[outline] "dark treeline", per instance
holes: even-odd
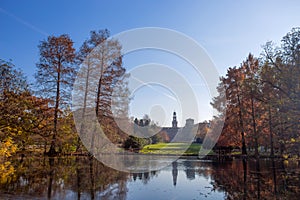
[[[221,82],[219,88],[220,93],[218,97],[214,98],[212,103],[213,107],[219,110],[221,114],[212,121],[212,127],[216,128],[221,125],[221,120],[225,121],[221,135],[218,141],[218,146],[236,146],[241,147],[242,154],[258,157],[262,154],[268,155],[272,157],[275,155],[287,157],[299,157],[300,137],[300,42],[300,28],[294,28],[282,38],[280,46],[276,46],[271,42],[267,42],[263,47],[263,51],[260,57],[256,58],[251,54],[237,67],[230,67],[225,76],[221,77]]]

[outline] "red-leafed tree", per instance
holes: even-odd
[[[49,151],[49,155],[57,154],[56,145],[56,138],[58,134],[58,126],[59,118],[62,113],[61,109],[66,108],[70,100],[70,90],[72,86],[75,75],[75,60],[76,56],[74,47],[73,46],[73,42],[68,35],[62,35],[57,37],[55,36],[50,36],[39,44],[39,48],[40,58],[37,64],[37,72],[35,75],[38,90],[38,94],[45,98],[50,98],[53,102],[53,119],[52,123],[53,127],[52,134],[52,140]]]

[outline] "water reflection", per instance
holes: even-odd
[[[22,160],[16,160],[12,162],[15,172],[7,181],[0,184],[0,199],[87,199],[203,199],[299,199],[300,193],[300,179],[299,166],[297,162],[285,162],[273,160],[236,160],[229,162],[212,162],[202,161],[195,159],[180,159],[170,165],[162,170],[149,172],[131,174],[117,171],[107,167],[96,160],[86,157],[46,158],[26,158]]]
[[[173,181],[173,185],[176,186],[177,182],[178,171],[177,166],[177,162],[176,161],[172,163],[172,173]]]
[[[228,165],[217,163],[214,164],[214,171],[212,172],[212,176],[215,181],[214,186],[223,188],[226,193],[227,199],[299,199],[300,195],[300,172],[298,162],[292,162],[284,164],[282,161],[268,160],[251,160],[245,161],[234,161]]]

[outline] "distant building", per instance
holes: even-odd
[[[172,125],[171,127],[163,127],[161,131],[167,133],[169,138],[169,141],[172,141],[179,131],[181,131],[180,137],[178,136],[176,137],[174,141],[177,142],[195,142],[202,143],[204,136],[205,138],[207,128],[209,127],[209,123],[206,123],[206,122],[194,124],[194,119],[188,118],[187,120],[186,118],[186,123],[184,127],[178,127],[176,112],[173,112],[173,116]],[[189,134],[193,134],[196,135],[193,140],[193,141],[186,140],[193,137]]]
[[[161,131],[163,131],[167,133],[170,141],[174,138],[177,133],[179,129],[178,127],[178,123],[177,119],[176,112],[173,112],[173,114],[172,127],[163,127]]]
[[[175,128],[173,129],[177,128],[178,122],[177,121],[176,112],[173,112],[173,117],[172,124],[172,128]]]
[[[188,118],[190,119],[186,119],[186,125],[184,126],[189,127],[190,127],[194,125],[194,119]]]

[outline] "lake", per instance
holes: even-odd
[[[241,160],[225,161],[209,161],[199,160],[195,158],[185,158],[179,159],[161,170],[141,173],[126,173],[115,170],[105,166],[97,160],[86,157],[62,157],[58,158],[38,157],[29,157],[31,158],[17,159],[12,161],[13,173],[1,179],[0,188],[0,199],[95,199],[142,199],[146,200],[155,199],[179,199],[268,199],[300,199],[300,167],[298,162],[269,160],[261,160],[258,162],[249,159],[246,163]]]

